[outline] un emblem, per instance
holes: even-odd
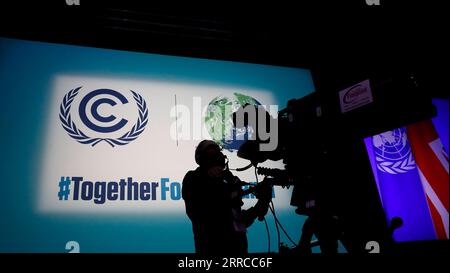
[[[103,136],[104,137],[91,137],[77,127],[71,116],[71,107],[74,99],[78,94],[81,87],[78,87],[69,91],[64,97],[60,106],[60,111],[59,116],[62,126],[69,136],[76,140],[80,143],[94,146],[103,141],[114,147],[117,145],[125,145],[136,139],[144,130],[148,122],[148,111],[146,102],[142,96],[131,90],[134,99],[138,110],[138,116],[137,121],[129,131],[118,137],[108,137],[107,134],[118,131],[128,124],[129,120],[123,118],[119,120],[120,119],[113,115],[105,116],[100,114],[98,110],[100,105],[107,104],[113,107],[117,104],[116,99],[122,104],[130,103],[124,95],[114,90],[108,89],[98,89],[90,92],[82,98],[78,108],[78,112],[81,122],[89,129]],[[102,95],[108,95],[108,97],[95,98]],[[110,124],[118,119],[118,121],[110,125]],[[95,123],[90,119],[95,119]],[[110,98],[113,96],[116,100]]]
[[[416,164],[413,157],[407,136],[405,127],[386,132],[372,137],[373,144],[377,166],[380,171],[391,174],[405,173],[415,168]]]

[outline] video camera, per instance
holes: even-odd
[[[415,75],[407,74],[393,77],[365,80],[338,91],[318,90],[302,98],[289,100],[286,107],[280,111],[276,117],[272,117],[262,106],[244,105],[233,114],[234,125],[239,129],[251,127],[256,134],[240,146],[237,155],[252,162],[245,169],[254,166],[259,174],[265,176],[264,182],[276,186],[294,186],[290,204],[295,207],[298,214],[309,216],[309,228],[315,229],[321,235],[324,245],[332,245],[346,228],[347,243],[346,248],[351,251],[364,251],[364,245],[369,237],[373,238],[374,234],[383,238],[388,232],[380,231],[388,228],[381,207],[377,210],[373,204],[378,197],[375,184],[368,181],[363,182],[358,179],[367,179],[363,170],[349,170],[349,165],[362,160],[361,156],[366,157],[363,139],[380,133],[430,118],[436,115],[436,110],[424,84]],[[265,125],[268,131],[274,120],[277,124],[278,136],[276,148],[268,151],[261,149],[261,144],[271,141],[260,137],[258,126]],[[268,160],[282,160],[285,165],[284,169],[259,168],[258,164]],[[255,122],[244,114],[255,108],[257,121],[264,115],[264,122]],[[308,231],[303,230],[301,241],[310,246],[308,236],[303,237]],[[336,222],[332,219],[345,219]],[[245,121],[239,123],[238,118]]]
[[[261,111],[262,106],[244,105],[233,114],[233,121],[235,126],[240,124],[247,128],[251,125],[256,133],[253,138],[246,141],[239,149],[237,155],[242,158],[250,161],[252,165],[256,167],[258,173],[269,178],[272,185],[285,186],[295,186],[291,200],[291,205],[299,207],[299,213],[307,211],[318,195],[327,190],[320,185],[321,181],[330,178],[327,168],[331,168],[335,161],[335,151],[337,146],[349,145],[366,137],[435,116],[435,108],[415,76],[409,74],[384,79],[366,80],[337,92],[327,92],[319,90],[299,99],[288,100],[287,107],[278,112],[277,117],[273,117],[266,111]],[[268,132],[273,119],[278,123],[278,144],[275,150],[265,151],[260,149],[261,144],[267,143],[269,139],[261,139],[258,134],[259,130],[258,126],[265,125]],[[281,160],[282,159],[286,169],[269,169],[256,166],[267,160]],[[247,117],[248,108],[254,108],[257,122],[264,115],[265,123],[256,122]],[[237,122],[239,118],[245,121],[241,123]]]

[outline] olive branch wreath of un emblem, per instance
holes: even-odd
[[[383,159],[383,158],[376,156],[377,166],[377,168],[383,172],[391,174],[394,174],[405,173],[410,170],[415,169],[416,165],[415,161],[413,157],[413,155],[410,151],[409,156],[408,156],[402,160],[394,161],[388,161]]]
[[[141,95],[131,90],[134,99],[138,107],[139,116],[136,124],[127,132],[120,137],[116,138],[98,138],[89,137],[79,129],[73,121],[70,114],[71,104],[81,88],[79,87],[69,91],[64,97],[60,107],[60,113],[59,115],[62,126],[68,134],[72,138],[83,144],[90,144],[94,146],[100,142],[105,141],[113,147],[116,145],[125,145],[136,139],[144,130],[148,120],[148,111],[146,102]]]

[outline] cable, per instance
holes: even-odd
[[[297,247],[297,245],[292,239],[286,231],[276,215],[275,210],[275,208],[272,200],[271,199],[269,206],[274,218],[277,231],[278,245],[278,254],[280,251],[280,245],[281,237],[279,229],[280,226],[283,232],[292,244],[296,247]],[[265,218],[264,216],[264,218],[265,224],[268,237],[268,250],[270,254],[270,234],[267,222]],[[255,170],[256,183],[258,183],[257,167]]]
[[[280,237],[279,227],[281,227],[282,230],[291,243],[295,246],[297,246],[298,245],[294,242],[286,231],[276,215],[274,205],[272,200],[271,199],[269,207],[274,217],[276,227],[277,231],[278,241],[278,253],[280,249]],[[265,224],[266,222],[266,227],[268,236],[269,248],[269,253],[270,251],[270,235],[266,219],[264,218]],[[258,183],[257,168],[255,168],[255,171],[256,183]]]
[[[265,223],[268,239],[268,253],[270,253],[271,243],[270,236],[269,227],[268,229],[268,224],[265,217],[263,218]]]
[[[294,246],[296,246],[298,245],[294,242],[286,231],[276,215],[274,207],[272,200],[271,203],[272,207],[269,206],[269,207],[271,210],[274,216],[274,218],[276,222],[281,228],[283,232],[289,240]]]
[[[297,246],[298,245],[294,242],[286,231],[276,215],[274,205],[272,200],[271,199],[269,206],[270,209],[274,217],[276,227],[277,231],[278,243],[278,252],[280,252],[280,235],[279,228],[280,226],[282,230],[291,243],[295,246]],[[258,168],[255,168],[255,174],[257,182],[258,184],[257,169]]]
[[[279,229],[278,225],[278,221],[277,223],[276,218],[275,212],[273,207],[272,207],[270,205],[271,204],[273,206],[273,204],[272,200],[271,202],[269,205],[269,209],[270,209],[274,217],[276,229],[277,231],[278,247],[278,253],[280,253],[280,243],[281,241],[280,236],[281,238]]]
[[[268,253],[270,253],[271,246],[270,233],[267,221],[265,217],[263,218],[265,223],[267,235],[268,241]],[[255,168],[255,171],[256,183],[258,183],[257,168]]]
[[[238,172],[247,170],[248,169],[253,166],[251,162],[249,165],[239,168],[229,168],[229,170],[238,171]]]

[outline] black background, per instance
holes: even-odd
[[[368,78],[382,79],[410,73],[417,75],[427,95],[438,97],[448,97],[445,69],[445,36],[449,34],[445,29],[445,16],[443,7],[424,1],[381,1],[381,6],[368,6],[364,0],[346,1],[285,1],[231,2],[225,1],[193,2],[167,2],[163,4],[154,4],[149,1],[94,1],[80,0],[80,6],[69,6],[62,1],[9,1],[0,5],[0,36],[32,40],[172,55],[289,66],[311,69],[316,90],[323,93],[334,92]],[[352,222],[354,230],[362,240],[378,239],[384,235],[384,216],[362,142],[346,150],[345,163],[355,167],[355,172],[344,181],[332,181],[342,194],[339,198],[351,217],[357,217],[358,221]],[[449,246],[416,244],[408,246],[404,252],[415,255],[443,253]],[[160,257],[136,255],[138,263],[148,258],[150,263],[165,260]],[[130,256],[117,258],[131,263]],[[305,263],[311,266],[321,261],[315,260]],[[98,256],[83,256],[94,261]],[[344,177],[348,174],[343,170],[339,177]],[[106,260],[105,256],[100,256],[99,260]],[[173,256],[165,259],[172,261]]]

